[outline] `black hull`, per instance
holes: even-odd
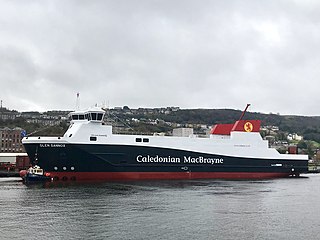
[[[76,179],[82,178],[90,180],[101,179],[171,179],[210,178],[247,178],[282,177],[308,172],[308,160],[267,159],[247,158],[207,154],[166,148],[162,148],[138,146],[116,145],[78,144],[25,144],[26,150],[30,158],[31,162],[40,166],[53,178],[57,178]]]

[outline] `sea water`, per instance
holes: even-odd
[[[24,185],[18,178],[0,178],[0,239],[185,239],[316,239],[320,239],[320,174],[307,174],[300,178],[291,178],[250,181],[200,180],[131,182],[69,183]]]

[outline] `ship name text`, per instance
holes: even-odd
[[[64,148],[65,146],[65,144],[52,144],[54,143],[49,144],[45,143],[47,144],[40,144],[38,145],[42,148]]]
[[[175,163],[194,164],[223,164],[224,160],[223,158],[206,158],[202,156],[192,157],[194,156],[183,156],[183,158],[178,157],[166,156],[161,156],[157,155],[153,156],[148,155],[142,156],[144,155],[138,155],[135,160],[139,163]]]

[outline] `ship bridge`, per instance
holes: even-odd
[[[87,121],[96,122],[102,122],[104,117],[105,111],[104,111],[100,108],[94,107],[96,108],[92,108],[86,111],[75,111],[70,113],[69,116],[71,120],[71,122]]]
[[[112,134],[112,126],[104,125],[103,122],[105,112],[102,108],[95,107],[85,111],[74,111],[69,114],[70,120],[70,125],[67,131],[65,132],[64,137],[69,139],[72,138],[72,141],[89,141],[90,137],[98,135],[103,135],[108,136]]]

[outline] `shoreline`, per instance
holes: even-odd
[[[20,177],[19,172],[15,172],[11,171],[7,172],[9,171],[0,171],[0,178],[5,177]]]

